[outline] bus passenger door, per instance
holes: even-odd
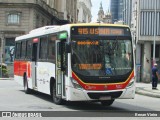
[[[32,81],[33,89],[36,89],[37,87],[37,55],[38,43],[33,43],[32,52]]]
[[[61,70],[62,64],[62,54],[61,43],[58,39],[56,42],[56,95],[57,97],[61,97],[62,95],[62,86],[63,78],[63,74]]]

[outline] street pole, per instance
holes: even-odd
[[[154,23],[154,37],[153,50],[153,66],[155,62],[156,64],[155,56],[156,42],[156,0],[155,2],[155,16],[154,20],[155,18]]]
[[[0,70],[1,74],[1,78],[2,76],[2,71],[3,73],[2,69],[3,65],[2,66],[3,62],[3,46],[4,34],[3,32],[0,33],[1,35],[1,72]]]

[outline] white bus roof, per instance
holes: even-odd
[[[29,34],[36,33],[36,32],[45,31],[49,29],[53,29],[51,28],[55,29],[53,28],[59,28],[61,26],[43,26],[45,27],[41,27],[30,31]]]
[[[30,31],[29,34],[24,35],[17,37],[16,37],[15,41],[26,39],[36,37],[43,35],[47,34],[46,33],[50,34],[48,33],[58,32],[60,28],[60,26],[43,26],[45,27],[38,28]]]
[[[100,23],[79,23],[77,24],[68,24],[71,26],[105,26],[118,27],[130,27],[128,25],[114,24]]]
[[[58,32],[66,30],[69,30],[70,27],[77,26],[104,26],[119,27],[127,27],[129,26],[125,25],[111,24],[99,23],[80,23],[76,24],[68,24],[60,26],[54,25],[50,26],[46,26],[32,30],[28,33],[30,34],[23,35],[18,37],[16,37],[15,41],[24,40],[22,39],[27,39],[40,36],[47,34],[55,33]]]

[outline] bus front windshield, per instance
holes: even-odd
[[[118,39],[114,40],[110,39],[112,40],[72,40],[72,50],[71,54],[72,60],[72,70],[75,72],[84,76],[111,76],[124,75],[128,73],[132,70],[133,66],[133,62],[132,45],[131,40],[127,39],[119,40]]]

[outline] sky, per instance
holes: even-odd
[[[106,14],[106,11],[108,11],[110,2],[110,0],[91,0],[92,4],[92,11],[91,9],[92,17],[92,22],[93,22],[97,21],[99,8],[100,8],[100,3],[102,2],[103,9]]]

